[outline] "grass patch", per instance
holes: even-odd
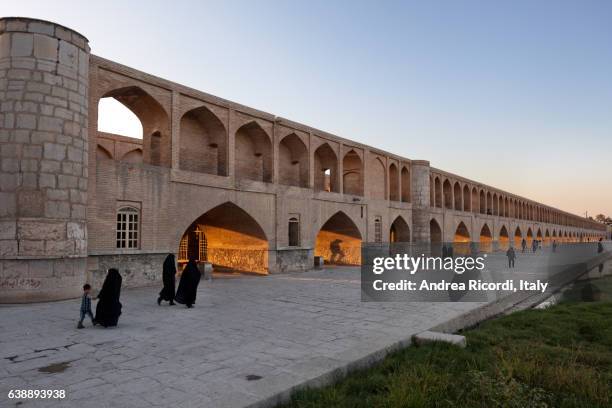
[[[293,395],[292,401],[284,406],[288,408],[341,407],[351,408],[366,407],[518,407],[612,407],[612,302],[594,302],[590,303],[563,303],[544,310],[528,310],[483,323],[480,327],[465,332],[469,345],[465,350],[444,343],[410,348],[391,354],[375,367],[355,372],[337,383],[320,389],[301,391]]]

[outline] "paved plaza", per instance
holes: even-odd
[[[61,403],[46,401],[26,401],[18,406],[141,407],[153,406],[198,407],[239,407],[251,404],[409,337],[474,307],[475,303],[360,303],[359,268],[338,267],[298,274],[257,277],[242,276],[201,282],[195,309],[155,304],[158,288],[124,290],[122,294],[123,311],[118,327],[75,329],[80,300],[1,307],[0,362],[1,406],[16,406],[5,397],[9,389],[65,389],[68,397]]]
[[[81,300],[21,305],[0,305],[0,406],[159,407],[244,407],[258,402],[407,339],[412,335],[447,321],[477,307],[483,303],[451,303],[361,302],[359,267],[330,267],[303,273],[262,276],[237,275],[201,282],[195,309],[156,304],[158,287],[122,290],[123,313],[116,328],[87,327],[84,331],[75,329]],[[503,253],[488,257],[487,265],[492,271],[516,278],[537,279],[545,264],[558,263],[569,257],[575,261],[591,259],[595,252],[576,246],[560,249],[561,254],[552,255],[549,248],[543,252],[518,254],[517,269],[507,270]],[[67,397],[62,401],[9,401],[6,397],[9,389],[65,389]]]

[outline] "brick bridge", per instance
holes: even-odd
[[[480,243],[481,250],[493,251],[536,238],[544,243],[594,240],[606,233],[603,225],[520,196],[431,167],[427,160],[415,160],[368,146],[162,79],[91,54],[86,37],[57,24],[24,18],[0,19],[0,153],[2,158],[0,192],[0,302],[28,302],[77,296],[85,279],[99,286],[108,267],[119,267],[127,287],[159,282],[162,262],[167,253],[176,253],[181,262],[190,255],[213,263],[218,270],[237,270],[264,274],[307,270],[313,266],[314,256],[323,256],[327,262],[359,264],[361,242]],[[98,131],[98,106],[101,98],[115,98],[137,116],[143,126],[142,140]]]

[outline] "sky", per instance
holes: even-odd
[[[2,1],[2,15],[34,17],[54,21],[88,36],[93,53],[126,65],[228,99],[410,158],[430,160],[432,166],[580,215],[612,214],[612,2],[603,0],[475,1],[252,1],[103,1]]]

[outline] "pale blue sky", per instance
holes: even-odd
[[[74,28],[89,38],[93,53],[192,87],[414,159],[429,159],[432,165],[576,213],[612,212],[612,1],[433,1],[429,2],[295,1],[95,1],[3,1],[2,14],[44,18]]]

